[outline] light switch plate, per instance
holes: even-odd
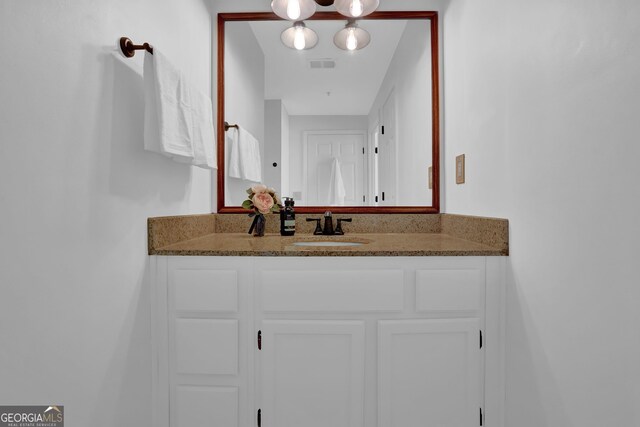
[[[463,154],[456,157],[456,184],[461,184],[465,183],[465,155]]]

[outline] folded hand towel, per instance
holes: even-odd
[[[229,152],[228,175],[230,177],[242,179],[255,182],[262,182],[262,167],[259,141],[250,133],[246,129],[239,127],[239,129],[231,128],[227,131],[227,147]]]
[[[207,168],[216,168],[215,135],[211,102],[210,98],[198,91],[188,83],[185,78],[167,59],[158,49],[154,47],[154,54],[145,51],[144,68],[145,100],[145,118],[144,145],[145,149],[163,154],[177,161]]]
[[[192,124],[191,133],[194,156],[192,164],[204,168],[213,169],[217,168],[217,158],[213,120],[212,102],[210,98],[204,94],[192,89]]]
[[[239,147],[239,134],[238,129],[234,128],[229,128],[226,134],[226,150],[229,154],[229,159],[227,169],[227,176],[234,178],[242,179],[242,173],[240,168]]]
[[[240,126],[238,130],[239,136],[239,142],[238,146],[239,150],[240,166],[243,179],[255,182],[262,182],[262,177],[260,147],[259,141],[250,133],[245,129]]]
[[[144,73],[145,89],[145,149],[161,153],[166,155],[193,159],[193,151],[190,132],[191,122],[189,111],[182,106],[191,104],[190,95],[178,70],[166,59],[162,53],[155,49],[155,54],[145,53]]]

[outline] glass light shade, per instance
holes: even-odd
[[[355,50],[359,50],[367,46],[371,40],[370,34],[365,30],[358,27],[355,21],[350,21],[345,27],[345,28],[337,32],[334,37],[334,43],[338,48],[351,51]]]
[[[318,42],[318,35],[311,29],[307,28],[303,22],[295,22],[293,26],[287,29],[281,33],[281,40],[284,45],[292,49],[301,50],[307,50],[315,47]]]
[[[368,15],[373,12],[378,8],[379,4],[379,0],[335,0],[334,5],[337,11],[341,14],[348,17],[353,18],[359,18]]]
[[[292,21],[301,21],[310,17],[316,12],[316,4],[314,0],[273,0],[271,3],[271,8],[275,14],[284,19]]]

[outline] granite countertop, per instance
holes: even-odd
[[[278,233],[279,221],[276,217],[267,221],[267,234],[263,237],[254,237],[246,232],[252,220],[245,215],[235,214],[207,214],[148,218],[148,255],[183,256],[505,256],[509,254],[508,239],[508,221],[504,219],[445,214],[417,215],[392,215],[364,214],[352,215],[354,222],[343,225],[347,234],[341,236],[313,236],[314,223],[305,221],[318,215],[297,215],[296,236],[283,237]],[[361,246],[294,246],[293,242],[326,241],[361,242]]]
[[[498,249],[491,246],[440,233],[354,233],[341,236],[313,236],[305,235],[286,237],[275,234],[267,234],[263,237],[257,237],[244,233],[214,233],[155,249],[155,255],[192,256],[500,256],[505,254]],[[294,246],[293,242],[314,242],[312,241],[358,242],[363,244],[359,246]]]

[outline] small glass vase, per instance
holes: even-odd
[[[266,219],[264,215],[260,214],[259,214],[255,217],[257,218],[256,222],[256,226],[254,232],[254,236],[256,237],[260,237],[264,236],[266,227]]]
[[[255,214],[252,224],[249,230],[249,234],[253,233],[254,237],[260,237],[264,236],[266,227],[266,219],[263,214]]]

